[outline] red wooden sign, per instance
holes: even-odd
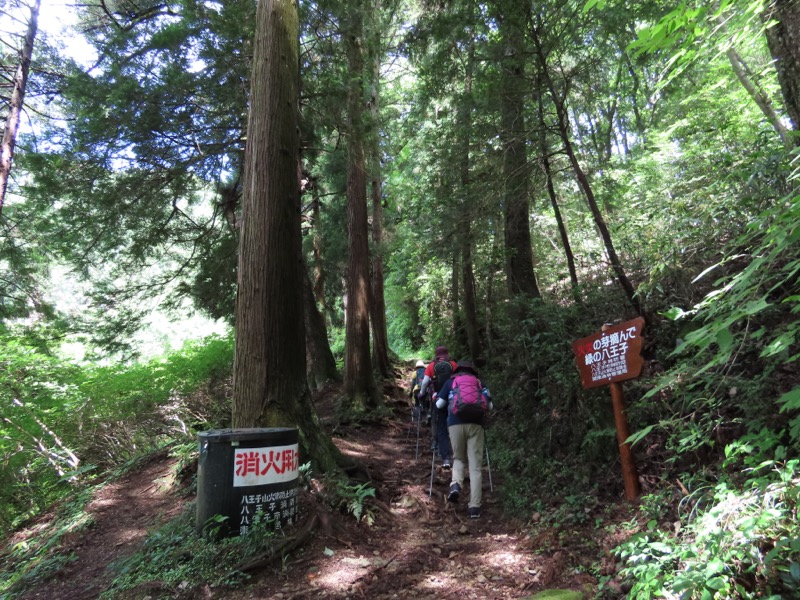
[[[583,388],[590,388],[638,377],[642,369],[643,361],[641,355],[642,341],[641,332],[644,326],[644,319],[639,317],[632,320],[609,328],[602,332],[574,341],[572,345]]]

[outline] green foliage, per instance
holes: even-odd
[[[510,305],[507,311],[497,311],[495,321],[500,341],[481,374],[493,394],[496,408],[487,432],[493,468],[504,474],[501,492],[505,507],[514,514],[530,514],[532,504],[545,497],[567,497],[575,500],[576,505],[564,504],[564,513],[552,518],[565,526],[581,526],[589,517],[581,503],[594,483],[598,472],[606,473],[600,494],[614,494],[622,485],[618,473],[612,466],[618,458],[615,429],[608,399],[602,392],[581,389],[570,342],[582,336],[575,331],[589,331],[604,319],[592,312],[592,307],[584,306],[582,311],[568,310],[541,302],[518,306]]]
[[[0,526],[4,529],[16,523],[19,518],[35,513],[63,493],[57,490],[69,490],[72,475],[79,467],[75,437],[78,424],[72,417],[85,405],[77,381],[79,370],[16,339],[3,336],[0,340],[0,425],[0,482]]]
[[[6,598],[6,594],[12,596],[25,589],[29,589],[55,575],[75,558],[58,550],[65,536],[75,536],[92,525],[92,518],[83,510],[92,498],[92,488],[86,488],[63,502],[58,509],[54,518],[47,526],[37,531],[35,535],[6,548],[0,554],[0,597]]]
[[[651,598],[671,592],[686,598],[729,598],[792,597],[800,591],[799,548],[797,515],[800,483],[797,459],[785,462],[768,461],[742,485],[732,486],[724,480],[717,484],[710,495],[710,507],[689,519],[677,538],[657,530],[657,521],[650,521],[646,531],[635,535],[617,549],[618,556],[625,560],[626,566],[622,573],[633,581],[632,598]]]
[[[14,526],[22,519],[35,513],[107,468],[115,468],[155,449],[178,440],[194,442],[195,431],[225,425],[229,419],[229,408],[225,402],[224,381],[230,371],[232,359],[232,340],[216,337],[186,344],[182,350],[148,363],[128,366],[78,366],[46,354],[12,337],[1,337],[0,404],[2,411],[0,430],[0,521],[3,530]]]
[[[336,501],[339,509],[345,511],[353,516],[357,522],[362,522],[362,518],[367,525],[373,525],[375,516],[372,510],[365,505],[368,498],[375,497],[375,489],[370,487],[368,483],[353,485],[337,481],[335,492]]]
[[[543,49],[569,113],[568,133],[592,184],[619,254],[649,315],[645,373],[625,386],[634,451],[651,486],[639,509],[653,523],[619,549],[636,598],[676,593],[688,598],[797,594],[796,464],[800,430],[800,395],[797,376],[800,209],[790,159],[770,125],[731,71],[725,52],[735,48],[762,90],[778,97],[773,62],[762,35],[761,1],[680,4],[586,0],[541,6]],[[227,423],[225,378],[230,368],[232,340],[215,339],[145,364],[77,367],[52,357],[48,336],[88,329],[108,347],[122,349],[147,312],[141,298],[189,296],[213,316],[230,317],[233,306],[237,236],[232,226],[240,194],[254,2],[205,3],[187,0],[167,16],[116,25],[90,6],[82,15],[102,58],[92,71],[65,70],[53,102],[65,114],[20,145],[21,199],[3,208],[0,278],[15,283],[0,291],[0,403],[0,524],[5,530],[103,470],[113,469],[164,443],[191,461],[194,430]],[[569,344],[605,323],[634,316],[609,275],[608,260],[555,130],[553,98],[544,97],[543,124],[537,124],[541,71],[529,30],[518,41],[526,61],[519,78],[527,139],[525,166],[542,163],[534,132],[543,129],[556,197],[577,264],[580,304],[572,297],[558,225],[539,168],[532,168],[530,227],[541,299],[513,298],[506,286],[502,102],[503,27],[513,15],[501,5],[446,3],[413,14],[402,5],[403,32],[364,40],[366,48],[399,47],[380,89],[385,238],[382,247],[390,344],[399,354],[426,354],[446,342],[457,357],[466,352],[459,327],[465,298],[453,296],[453,272],[470,246],[485,383],[492,389],[497,409],[488,437],[493,465],[503,474],[504,504],[518,514],[541,509],[544,496],[565,498],[544,520],[550,525],[590,527],[592,498],[620,495],[617,441],[606,389],[582,390]],[[343,65],[338,4],[302,4],[303,160],[321,207],[304,248],[324,277],[325,315],[338,361],[344,354],[343,302],[347,228],[344,94],[350,77]],[[166,594],[179,593],[182,581],[214,580],[215,549],[203,546],[194,562],[175,528],[155,533],[145,553],[120,568],[119,590],[167,576]],[[38,295],[38,285],[57,256],[93,281],[94,318],[12,332],[9,319],[30,315],[51,322],[57,315]],[[337,484],[329,503],[360,521],[372,519],[367,485]]]
[[[742,234],[732,239],[729,247],[735,252],[695,277],[697,283],[717,271],[712,290],[690,310],[676,308],[665,313],[671,318],[692,321],[672,355],[675,364],[643,399],[667,401],[666,415],[631,438],[653,440],[656,429],[668,454],[664,464],[668,469],[702,463],[710,480],[703,484],[701,472],[682,476],[692,492],[681,501],[683,527],[675,537],[652,530],[634,537],[617,550],[626,563],[624,574],[633,580],[632,594],[644,598],[671,592],[687,598],[754,598],[772,594],[789,598],[800,590],[796,516],[800,482],[798,478],[796,388],[780,393],[794,380],[781,375],[797,358],[797,297],[791,292],[798,273],[799,202],[796,196],[773,206],[753,220]]]
[[[160,598],[178,598],[205,584],[215,586],[237,586],[245,580],[246,576],[235,568],[247,558],[268,548],[275,535],[266,524],[254,524],[245,536],[217,539],[210,536],[199,537],[194,531],[194,511],[192,506],[177,518],[149,533],[141,549],[129,557],[123,559],[111,566],[115,578],[100,598],[115,598],[126,590],[134,590],[141,586],[158,582]]]
[[[800,308],[800,298],[790,292],[800,270],[800,254],[797,250],[800,233],[800,195],[765,212],[750,224],[746,232],[732,243],[733,247],[745,249],[743,253],[731,256],[705,270],[697,279],[734,261],[745,260],[747,265],[714,281],[715,289],[690,311],[669,313],[675,318],[684,318],[697,314],[700,326],[690,332],[674,354],[690,350],[698,360],[706,359],[698,374],[710,369],[727,365],[743,345],[743,341],[749,336],[753,336],[755,349],[761,350],[755,358],[793,362],[800,355],[791,353],[800,327],[796,319],[782,318],[780,314],[796,314]]]

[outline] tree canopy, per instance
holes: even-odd
[[[93,65],[78,64],[44,32],[30,37],[38,2],[13,1],[0,7],[3,28],[13,32],[0,50],[3,130],[13,149],[5,200],[0,203],[0,313],[2,432],[1,452],[26,447],[26,468],[53,483],[81,468],[75,440],[80,426],[66,417],[96,403],[97,367],[135,365],[131,338],[157,306],[179,318],[193,311],[229,323],[237,339],[233,392],[233,421],[212,414],[205,425],[299,425],[315,449],[329,443],[310,402],[310,390],[344,373],[339,419],[381,418],[397,369],[444,343],[455,357],[471,357],[491,374],[504,414],[499,467],[514,475],[507,506],[524,506],[536,485],[565,486],[565,467],[589,488],[592,469],[617,460],[614,433],[598,392],[580,388],[569,344],[606,324],[644,315],[646,373],[629,387],[632,442],[662,481],[692,473],[689,497],[704,486],[766,486],[759,464],[797,483],[798,401],[798,196],[800,3],[783,0],[664,3],[615,0],[508,2],[355,1],[91,1],[79,7],[73,34],[97,52]],[[760,590],[799,589],[800,548],[782,537],[772,542],[777,573]],[[702,586],[658,560],[637,574],[634,591],[656,594],[655,574],[700,595]],[[35,510],[19,498],[26,478],[4,474],[13,484],[3,526]],[[53,273],[66,273],[81,309],[66,310],[65,293],[49,283]],[[64,347],[78,343],[87,349],[91,367],[65,360]],[[655,537],[631,541],[630,553],[654,551]],[[680,559],[689,573],[703,562],[687,552]],[[314,459],[332,469],[335,459],[321,451]],[[743,594],[733,574],[723,589]],[[754,469],[753,480],[734,476],[736,469]],[[99,429],[105,403],[88,421]]]

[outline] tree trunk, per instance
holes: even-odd
[[[321,207],[316,184],[313,184],[311,190],[313,198],[312,203],[312,241],[313,275],[312,288],[316,302],[319,306],[324,316],[328,316],[328,308],[325,293],[325,272],[323,264],[322,255],[321,216]]]
[[[471,237],[470,225],[468,223],[465,227],[462,258],[463,268],[464,303],[465,321],[470,355],[477,365],[482,366],[482,349],[477,314],[477,309],[475,283],[472,260]]]
[[[495,355],[494,343],[495,337],[493,330],[494,326],[495,286],[496,274],[501,272],[503,268],[502,264],[504,252],[502,246],[501,236],[498,227],[492,227],[493,232],[492,239],[492,252],[488,270],[489,274],[486,280],[485,307],[485,334],[484,338],[486,345],[486,350],[489,356]],[[492,217],[492,221],[498,224],[503,220],[498,207],[497,213]]]
[[[383,230],[382,225],[383,217],[380,138],[379,101],[380,58],[376,53],[372,61],[373,68],[372,79],[370,140],[371,144],[371,158],[372,228],[373,253],[372,260],[372,293],[371,316],[374,366],[382,378],[387,379],[392,376],[392,369],[389,357],[389,351],[384,289],[383,258]]]
[[[569,129],[569,121],[565,105],[565,101],[556,90],[548,68],[547,61],[540,37],[541,28],[537,27],[532,24],[531,31],[543,80],[546,85],[555,105],[559,132],[565,150],[580,186],[583,191],[598,230],[602,239],[613,270],[628,300],[639,315],[643,315],[643,309],[635,293],[633,286],[628,278],[615,250],[608,228],[598,206],[589,180],[578,161],[572,144]]]
[[[454,335],[457,347],[461,349],[469,347],[469,343],[465,324],[464,313],[462,309],[460,279],[461,281],[461,272],[460,267],[461,263],[460,258],[461,249],[457,247],[453,252],[451,276],[451,286]]]
[[[513,19],[513,13],[500,18],[500,28],[505,48],[503,62],[501,66],[502,80],[501,108],[502,112],[500,136],[504,155],[504,186],[503,201],[505,212],[505,246],[507,279],[510,297],[522,295],[537,298],[541,296],[534,273],[530,226],[530,204],[529,199],[530,177],[527,153],[527,133],[524,110],[525,83],[524,58],[522,44],[523,31]]]
[[[637,136],[637,140],[642,143],[646,142],[644,121],[641,115],[638,102],[640,83],[640,79],[632,63],[628,54],[623,47],[620,52],[624,58],[632,82],[631,101],[635,120]]]
[[[13,87],[9,105],[9,111],[6,121],[0,152],[0,216],[4,205],[11,169],[15,145],[23,106],[30,65],[32,59],[33,47],[38,28],[38,18],[41,0],[36,0],[30,8],[30,16],[22,50],[20,54],[20,61],[13,79]]]
[[[789,131],[776,113],[772,100],[766,90],[759,83],[757,78],[732,45],[726,49],[726,55],[737,78],[748,94],[764,115],[778,135],[784,145],[790,149],[792,144],[789,138]],[[724,18],[719,15],[718,20],[721,30],[727,33],[728,29]]]
[[[315,299],[311,281],[307,268],[304,268],[303,278],[304,282],[304,308],[306,344],[306,370],[308,383],[312,390],[318,390],[329,381],[337,381],[341,379],[337,371],[335,359],[330,348],[325,320],[323,315],[318,308]]]
[[[470,27],[469,34],[463,98],[458,109],[458,116],[461,154],[460,163],[461,222],[457,232],[461,238],[461,253],[463,292],[464,324],[470,355],[474,361],[480,362],[482,352],[479,334],[475,287],[472,259],[472,251],[471,216],[466,208],[470,206],[470,143],[472,131],[472,86],[474,55],[474,35]],[[470,4],[469,13],[471,19],[474,12],[474,6]]]
[[[794,131],[800,131],[800,2],[796,0],[774,0],[765,12],[765,20],[773,19],[777,22],[766,30],[767,41],[775,66],[786,109],[792,122]],[[794,135],[794,144],[800,144],[800,135]]]
[[[318,423],[306,381],[303,305],[303,268],[301,251],[298,110],[299,86],[299,31],[297,5],[291,0],[263,0],[258,4],[254,48],[243,194],[243,217],[240,243],[236,316],[236,342],[233,379],[233,427],[295,426],[299,428],[302,451],[312,462],[318,472],[336,472],[337,451]]]
[[[542,165],[545,177],[548,194],[555,216],[567,262],[573,299],[578,303],[582,303],[579,289],[574,257],[569,240],[567,230],[558,204],[551,172],[549,150],[547,139],[547,129],[545,121],[541,85],[537,89],[538,101],[538,114],[540,133],[539,143],[542,160]]]
[[[363,103],[364,58],[362,44],[363,12],[355,6],[350,15],[350,30],[345,34],[350,83],[348,90],[348,151],[347,184],[348,260],[345,359],[345,394],[349,409],[356,414],[361,414],[378,405],[379,400],[370,357],[370,291],[368,225],[366,197],[366,173],[364,150]]]

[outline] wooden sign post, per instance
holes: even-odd
[[[609,385],[611,394],[624,481],[626,500],[636,500],[641,492],[635,461],[629,444],[625,442],[630,435],[625,409],[621,381],[638,377],[644,364],[641,355],[642,342],[641,333],[644,326],[644,319],[640,317],[615,326],[604,325],[600,333],[573,342],[573,348],[583,387],[588,388]]]

